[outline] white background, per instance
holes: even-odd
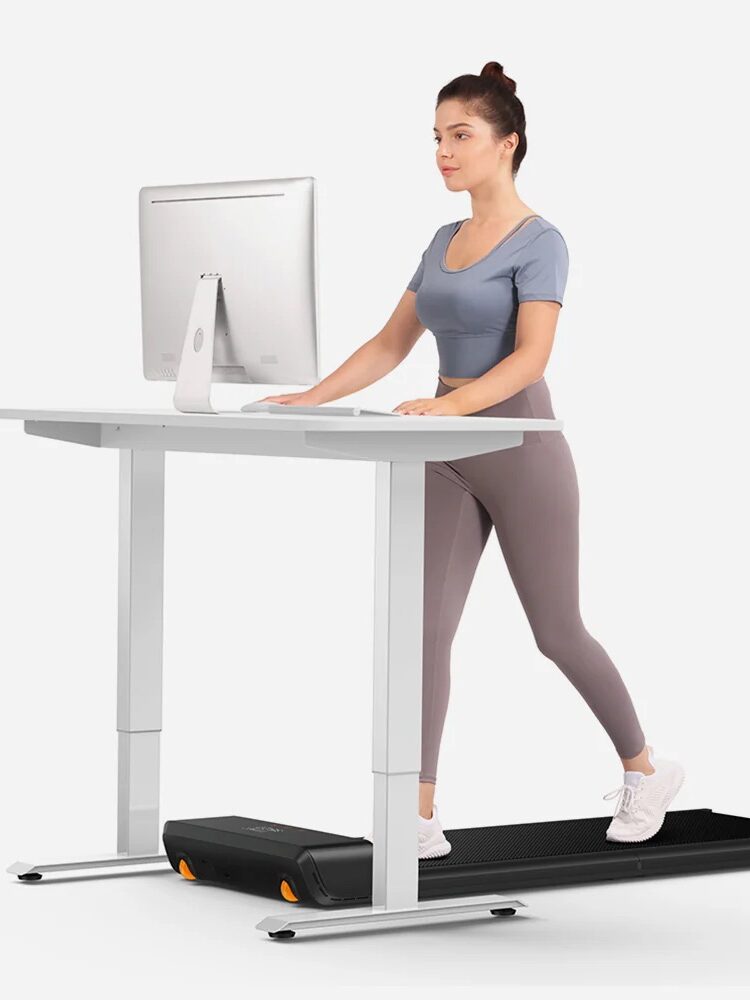
[[[516,182],[522,200],[561,229],[570,250],[570,278],[546,379],[574,456],[581,494],[581,606],[584,622],[618,665],[655,753],[681,760],[687,779],[673,807],[748,814],[748,649],[747,240],[746,49],[738,4],[379,3],[374,9],[341,4],[152,3],[112,6],[89,3],[15,5],[4,21],[1,407],[169,407],[174,386],[142,377],[137,207],[140,186],[312,175],[318,182],[323,377],[384,325],[438,225],[471,215],[470,195],[449,193],[435,164],[432,131],[437,90],[495,58],[516,81],[527,115],[528,152]],[[374,468],[371,463],[171,453],[167,454],[161,819],[237,814],[360,836],[370,830]],[[0,881],[8,957],[0,975],[25,981],[17,996],[34,996],[75,983],[82,996],[123,996],[146,984],[184,996],[241,987],[321,991],[439,987],[566,986],[736,986],[750,982],[747,953],[749,871],[519,893],[529,909],[509,922],[486,919],[272,942],[253,925],[286,904],[185,882],[168,869],[159,873]],[[44,861],[115,849],[117,452],[31,438],[16,421],[0,423],[2,862]],[[451,698],[442,746],[436,798],[444,828],[612,814],[603,797],[623,776],[607,734],[557,667],[538,650],[492,533],[453,647]],[[345,401],[387,407],[435,392],[438,355],[428,331],[390,376]],[[223,408],[301,386],[217,386],[213,398]]]

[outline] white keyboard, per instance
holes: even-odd
[[[324,405],[310,406],[287,404],[263,401],[247,403],[241,407],[241,412],[264,412],[276,414],[280,413],[328,416],[350,416],[387,415],[397,417],[405,416],[403,413],[357,406],[338,406]]]

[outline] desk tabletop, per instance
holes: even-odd
[[[223,411],[215,414],[184,413],[173,409],[14,409],[0,409],[0,419],[105,425],[126,425],[146,427],[163,427],[266,432],[273,431],[338,433],[345,432],[360,434],[372,432],[400,434],[409,431],[430,434],[452,431],[485,432],[495,434],[500,431],[562,430],[563,421],[544,418],[430,415],[387,415],[331,416],[288,413],[278,414],[251,412]]]
[[[184,451],[397,462],[444,461],[521,445],[524,431],[561,431],[563,421],[540,418],[430,415],[388,415],[328,416],[320,414],[270,413],[231,411],[215,413],[185,413],[172,409],[5,409],[0,410],[0,420],[23,420],[23,429],[29,435],[95,447],[140,450]]]

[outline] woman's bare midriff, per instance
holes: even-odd
[[[439,375],[439,378],[445,383],[455,388],[469,383],[475,380],[475,378],[450,378],[445,376]],[[529,384],[535,384],[535,382],[541,380],[542,377]]]
[[[475,380],[474,378],[460,378],[456,379],[450,378],[440,375],[439,378],[444,382],[449,385],[453,387],[458,387],[461,385],[463,385]]]

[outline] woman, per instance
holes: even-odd
[[[440,365],[435,397],[403,401],[395,410],[405,414],[501,416],[555,418],[544,371],[551,350],[568,274],[568,249],[560,231],[520,200],[513,181],[526,151],[525,114],[514,84],[497,62],[489,62],[478,75],[466,74],[451,81],[438,93],[435,132],[437,164],[450,191],[470,191],[473,216],[439,227],[386,327],[311,391],[264,398],[290,404],[319,404],[345,396],[383,377],[404,359],[427,327],[436,336]],[[418,821],[418,857],[439,857],[452,850],[439,823],[434,798],[438,754],[450,688],[450,649],[481,553],[493,526],[539,649],[559,667],[584,698],[612,740],[624,770],[623,784],[603,798],[621,797],[605,838],[612,841],[641,842],[657,833],[683,780],[683,768],[675,761],[654,758],[620,674],[602,646],[586,630],[579,611],[579,499],[576,472],[567,441],[561,431],[525,432],[521,446],[447,462],[425,462],[425,536],[422,753]]]

